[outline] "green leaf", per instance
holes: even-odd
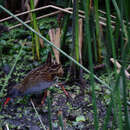
[[[82,115],[77,117],[76,116],[76,121],[79,122],[85,121],[85,117]]]

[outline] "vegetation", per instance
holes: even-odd
[[[15,16],[0,5],[0,8],[14,17],[13,23],[9,21],[2,22],[2,24],[8,27],[12,27],[19,22],[21,22],[23,26],[13,29],[8,32],[2,32],[0,38],[0,98],[0,122],[1,126],[17,129],[26,129],[28,128],[33,129],[40,128],[53,130],[52,129],[57,128],[70,130],[71,129],[79,130],[86,129],[96,129],[94,130],[102,129],[106,130],[107,129],[130,129],[129,109],[130,101],[130,67],[129,69],[130,63],[130,42],[129,35],[130,37],[129,11],[127,5],[126,7],[128,1],[114,0],[110,1],[106,0],[103,2],[100,0],[95,0],[93,3],[92,0],[80,0],[66,1],[68,0],[60,1],[53,1],[53,0],[45,4],[54,3],[62,8],[65,7],[72,7],[73,14],[62,13],[52,16],[44,18],[40,20],[36,20],[36,15],[46,15],[47,11],[40,13],[36,12],[31,14],[31,23],[29,26]],[[48,52],[52,53],[56,60],[56,56],[53,47],[57,49],[60,53],[59,58],[64,70],[64,74],[62,78],[58,79],[58,82],[65,82],[65,88],[72,98],[66,97],[59,87],[55,87],[53,86],[49,88],[49,93],[45,104],[41,107],[35,108],[35,102],[32,106],[32,101],[30,102],[30,95],[23,98],[17,98],[13,100],[16,102],[10,102],[5,109],[3,105],[6,96],[10,87],[20,82],[29,71],[44,63],[46,60]],[[60,28],[61,32],[61,43],[60,48],[57,48],[56,44],[51,42],[51,37],[48,30],[53,29]],[[35,94],[31,97],[37,104],[41,96],[39,93],[38,98]],[[31,0],[32,7],[30,8],[34,9],[33,0]],[[55,9],[46,9],[53,13]],[[44,42],[44,46],[41,45],[41,38]],[[34,58],[37,55],[38,60]],[[105,13],[99,10],[102,9]],[[22,17],[23,20],[27,19]]]

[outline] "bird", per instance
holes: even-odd
[[[21,82],[12,87],[11,88],[8,92],[7,95],[6,102],[5,100],[4,106],[8,103],[11,98],[14,98],[20,96],[24,96],[34,94],[39,94],[51,86],[55,84],[57,75],[59,77],[63,76],[63,72],[64,74],[61,64],[59,64],[51,62],[51,53],[48,53],[48,57],[45,63],[42,65],[34,69],[27,74]],[[65,93],[67,96],[68,94],[61,83],[59,84]],[[40,102],[43,104],[44,101]],[[44,97],[45,99],[45,96]]]

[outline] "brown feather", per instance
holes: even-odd
[[[16,93],[16,95],[24,95],[32,93],[35,93],[36,90],[36,94],[38,92],[40,92],[45,89],[49,87],[54,84],[55,78],[57,76],[62,76],[63,74],[62,66],[60,64],[54,63],[50,63],[51,61],[51,56],[49,53],[48,56],[47,60],[45,64],[38,67],[29,72],[24,78],[21,82],[21,83],[18,84],[13,87],[12,88],[12,92],[9,92],[11,93],[9,94],[14,96],[15,98],[15,94],[13,95],[14,94],[12,93]]]

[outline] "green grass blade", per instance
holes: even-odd
[[[100,31],[99,19],[98,6],[98,0],[94,0],[94,3],[95,15],[96,29],[96,35],[97,47],[97,51],[98,61],[100,64],[102,60],[101,55],[101,44]]]
[[[111,21],[110,12],[110,4],[108,0],[105,0],[106,6],[107,22],[107,27],[109,34],[108,33],[110,40],[110,41],[112,48],[112,56],[115,60],[116,58],[116,53],[115,48],[114,39],[112,33]],[[115,68],[115,74],[116,72],[116,66]]]
[[[127,53],[127,49],[128,51],[127,47],[129,42],[128,35],[129,32],[126,30],[123,20],[124,10],[123,6],[124,8],[123,4],[124,6],[124,2],[120,0],[121,10],[122,11],[120,11],[118,6],[115,0],[112,0],[114,6],[119,20],[121,25],[121,40],[122,40],[121,44],[122,60],[123,61],[125,61],[125,56]],[[123,92],[123,102],[124,102],[123,104],[125,105],[123,105],[125,108],[124,107],[125,111],[125,124],[128,126],[125,128],[129,128],[128,114],[127,103],[126,92],[127,88],[126,85],[126,81],[124,71],[125,63],[126,62],[122,63],[122,73],[120,73],[121,77],[120,81],[121,80],[123,80],[122,83],[123,81],[122,85],[120,84],[121,87]],[[120,121],[119,119],[120,123],[120,128],[123,129],[123,123],[122,114],[121,101],[117,101],[119,102],[119,113]],[[127,22],[127,30],[128,28],[128,20]],[[126,15],[127,17],[127,13],[126,11]],[[124,39],[126,40],[124,43]],[[125,35],[125,39],[124,37]]]
[[[58,113],[58,117],[59,123],[61,127],[61,130],[64,130],[64,126],[63,117],[62,111],[59,111]]]
[[[52,125],[52,118],[51,109],[51,105],[50,94],[48,93],[47,97],[48,109],[48,113],[49,125],[49,130],[53,130]]]
[[[75,6],[74,4],[75,8],[75,14],[74,12],[75,16],[74,15],[75,19],[75,49],[76,55],[75,53],[76,57],[77,62],[79,62],[79,32],[78,34],[79,30],[78,21],[79,17],[78,19],[78,14],[79,2],[78,4],[79,1],[78,0],[74,0],[75,2]]]
[[[90,33],[89,18],[89,12],[88,14],[89,10],[89,0],[84,0],[83,2],[85,14],[85,30],[86,34],[85,38],[86,36],[86,41],[88,45],[88,49],[89,63],[89,67],[91,72],[90,75],[90,81],[92,88],[92,98],[93,96],[92,100],[94,115],[94,122],[95,130],[98,130],[98,125],[99,127],[98,120],[97,109],[96,102],[95,87],[93,86],[95,86],[94,82],[93,73],[93,66],[92,57],[92,53],[90,52],[92,52],[91,48],[92,50],[91,43]]]
[[[115,46],[114,39],[112,33],[111,21],[110,12],[110,1],[106,0],[105,1],[106,7],[107,21],[107,25],[108,33],[111,45],[112,52],[112,56],[115,60],[116,59],[116,55]],[[119,107],[117,99],[120,99],[120,96],[119,89],[118,87],[116,92],[115,90],[113,94],[112,92],[113,99],[115,100],[113,100],[114,108],[114,116],[117,116],[119,118],[117,119],[122,119],[118,116],[121,115],[116,111],[120,108]],[[115,63],[114,66],[115,77],[117,77],[117,69]],[[122,126],[118,123],[117,122],[118,127],[122,128],[120,127]],[[114,98],[115,96],[116,98],[116,99]],[[119,121],[122,122],[121,120]],[[118,122],[118,120],[116,121]]]
[[[0,92],[0,97],[3,97],[3,95],[6,85],[7,87],[8,81],[9,80],[14,69],[19,59],[21,54],[22,54],[23,46],[25,45],[22,44],[21,48],[18,55],[17,56],[13,65],[9,73],[6,78],[2,88]]]
[[[105,124],[103,126],[103,130],[107,130],[107,125],[109,121],[112,110],[112,98],[107,108],[106,116],[103,124]]]
[[[73,13],[72,28],[72,47],[73,45],[72,49],[73,47],[72,51],[73,57],[77,60],[75,61],[79,62],[79,40],[78,27],[79,27],[78,24],[78,0],[74,0],[73,5]]]
[[[128,87],[125,76],[124,77],[124,72],[123,74],[123,86],[124,84],[123,91],[123,101],[124,109],[125,121],[125,125],[124,129],[128,129],[126,128],[130,129],[130,120],[128,116],[129,115],[128,112],[127,97],[127,93],[128,95],[127,90],[128,88],[126,87]],[[127,19],[130,19],[130,15],[128,14],[128,10],[127,10],[129,5],[128,2],[129,1],[130,4],[130,1],[129,0],[126,1],[124,1],[124,7],[128,7],[123,9],[125,9],[124,14],[125,12],[126,22],[126,28],[128,33],[129,34],[127,35],[130,36],[130,31],[129,25],[128,24],[129,20]],[[127,45],[122,56],[122,59],[125,59],[126,55],[130,53],[127,52],[129,52],[130,44],[130,37],[127,37],[129,38],[128,39],[127,44]],[[124,65],[125,61],[122,65],[122,69],[124,70],[124,66],[126,65]],[[129,7],[129,11],[130,13],[130,9]]]
[[[117,4],[115,0],[112,0],[113,4],[115,8],[115,10],[117,14],[119,20],[120,20],[122,31],[125,37],[125,39],[128,39],[128,35],[126,30],[125,27],[123,20],[123,17],[121,17],[120,11]],[[122,13],[122,15],[123,15],[123,14]]]
[[[34,35],[31,35],[35,37],[32,39],[36,39],[34,40],[36,41],[33,40],[34,43],[35,41],[36,46],[36,52],[38,60],[40,59],[39,45],[39,35],[38,37],[35,33]],[[31,16],[31,20],[33,24],[34,29],[38,32],[38,28],[37,23],[36,16],[35,12],[30,13],[33,14]],[[36,8],[34,6],[34,0],[30,0],[31,9],[32,9]]]
[[[64,18],[64,23],[61,35],[61,41],[60,39],[61,43],[61,48],[63,48],[65,41],[67,30],[68,29],[67,26],[68,28],[70,14],[66,14]],[[68,7],[72,6],[71,5],[71,0],[68,2]]]

